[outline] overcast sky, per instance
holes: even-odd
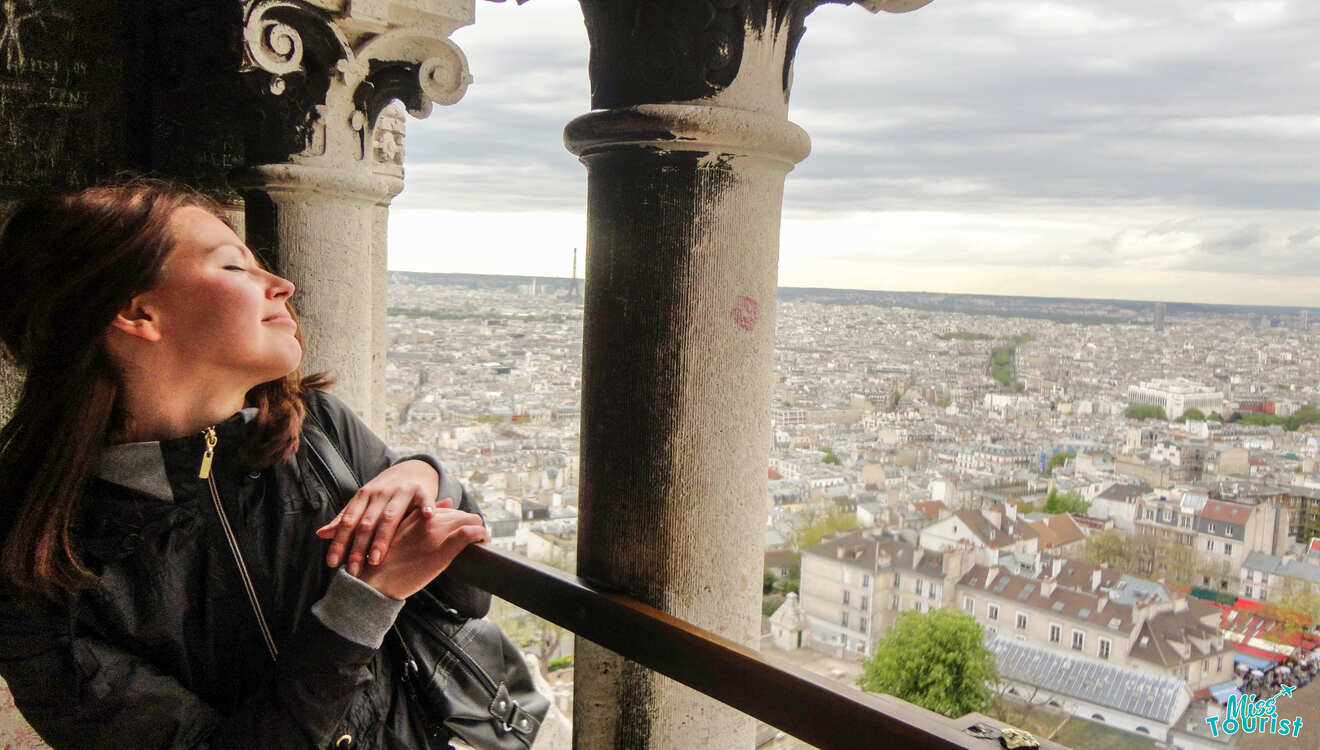
[[[913,13],[872,15],[857,6],[825,5],[810,16],[795,67],[790,117],[812,135],[812,154],[787,176],[779,278],[781,285],[1320,306],[1320,0],[937,0]],[[588,109],[587,39],[578,4],[570,0],[533,0],[522,6],[477,2],[477,23],[452,36],[467,54],[475,81],[462,101],[407,124],[406,190],[393,204],[390,229],[391,269],[568,276],[574,247],[585,248],[585,169],[562,146],[563,125]]]

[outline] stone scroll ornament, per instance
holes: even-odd
[[[472,80],[464,53],[447,35],[470,19],[429,18],[407,25],[392,24],[380,6],[372,5],[368,11],[329,12],[316,4],[294,0],[249,0],[244,4],[243,33],[244,55],[242,71],[261,87],[268,119],[281,135],[259,146],[259,161],[277,161],[290,155],[366,158],[374,153],[371,134],[383,109],[391,102],[399,99],[413,117],[428,117],[433,104],[449,105],[461,100]],[[356,136],[337,143],[333,130],[344,123]]]
[[[591,45],[592,106],[603,109],[650,103],[689,101],[713,96],[732,83],[740,69],[744,40],[749,33],[787,35],[788,51],[782,78],[785,97],[791,85],[791,67],[798,43],[805,30],[805,17],[824,4],[857,4],[873,12],[910,12],[927,4],[932,0],[581,0]]]

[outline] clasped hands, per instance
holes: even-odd
[[[326,555],[326,564],[334,568],[343,563],[349,573],[361,579],[381,593],[396,599],[403,599],[418,591],[447,568],[457,554],[469,544],[487,542],[490,538],[478,515],[455,509],[453,498],[437,499],[440,479],[433,467],[424,461],[409,460],[391,466],[361,487],[332,521],[316,531],[318,537],[332,540]]]

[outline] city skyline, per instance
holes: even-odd
[[[1311,206],[1318,179],[1297,154],[1320,152],[1320,111],[1303,95],[1320,66],[1310,40],[1320,25],[1320,9],[1291,0],[1236,3],[1172,0],[1156,8],[1130,1],[1072,0],[1013,4],[937,1],[914,13],[872,17],[860,8],[826,5],[811,15],[796,65],[790,118],[811,133],[814,151],[786,180],[779,283],[792,286],[1258,304],[1309,305],[1320,268],[1320,225]],[[476,24],[453,35],[469,58],[475,81],[463,101],[408,124],[406,188],[391,215],[391,266],[398,269],[489,273],[515,267],[540,275],[563,275],[572,247],[585,248],[585,169],[562,147],[562,126],[588,109],[587,40],[577,6],[539,2],[524,5],[480,3]]]
[[[1285,316],[1297,315],[1311,309],[1320,309],[1320,306],[1257,303],[1243,304],[1212,302],[1201,300],[1176,300],[1111,297],[1072,297],[1003,293],[974,293],[952,292],[929,289],[906,290],[845,287],[798,286],[785,284],[781,281],[777,288],[782,302],[786,295],[816,292],[825,293],[849,293],[856,292],[864,294],[947,297],[989,298],[1001,300],[1038,300],[1044,302],[1079,302],[1097,304],[1114,303],[1127,308],[1153,313],[1155,305],[1162,304],[1174,306],[1171,314],[1180,314],[1179,308],[1222,308],[1228,311],[1244,313],[1268,309],[1273,315]],[[434,278],[437,283],[468,277],[479,279],[499,280],[507,284],[541,283],[548,281],[562,283],[566,288],[576,279],[580,286],[585,280],[580,277],[558,275],[553,273],[541,274],[498,273],[465,273],[441,271],[420,271],[390,267],[389,273],[420,274]],[[1010,313],[1002,310],[995,314],[1005,315]]]

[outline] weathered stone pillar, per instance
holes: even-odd
[[[326,370],[336,379],[336,392],[376,429],[384,429],[383,385],[387,206],[403,187],[402,149],[403,119],[384,108],[398,98],[414,116],[425,117],[434,103],[451,104],[461,99],[471,79],[464,54],[447,36],[473,20],[473,0],[392,0],[374,3],[314,4],[331,10],[268,0],[248,0],[245,4],[244,29],[246,64],[264,90],[264,113],[273,130],[249,152],[249,167],[234,175],[233,183],[245,193],[249,242],[270,251],[278,269],[300,289],[294,300],[307,325],[306,371]]]
[[[565,144],[588,168],[588,238],[583,361],[582,464],[578,573],[750,647],[757,642],[770,422],[779,230],[784,175],[810,151],[807,134],[786,119],[793,54],[815,0],[728,0],[663,4],[646,0],[581,0],[591,43],[592,111],[566,126]],[[755,730],[751,719],[579,638],[575,663],[575,748],[752,748]]]

